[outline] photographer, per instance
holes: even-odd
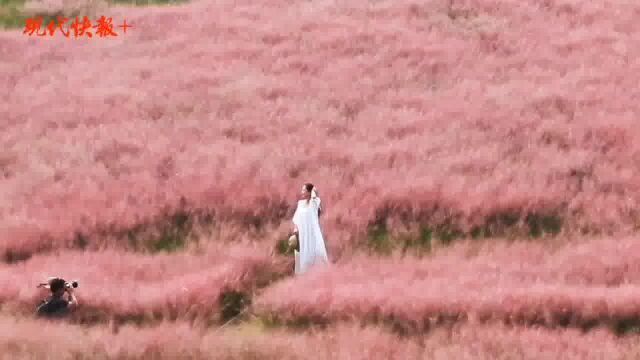
[[[37,316],[50,317],[57,317],[66,315],[71,310],[77,307],[78,303],[72,288],[77,287],[77,283],[71,284],[60,278],[51,278],[47,283],[41,284],[37,287],[42,287],[49,288],[52,294],[52,295],[45,300],[36,309]],[[67,299],[63,298],[65,293],[67,293]]]

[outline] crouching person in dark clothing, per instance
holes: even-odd
[[[48,283],[40,284],[39,287],[49,288],[52,294],[37,307],[36,315],[40,317],[60,317],[64,316],[77,307],[78,303],[71,286],[68,286],[65,280],[58,278],[53,278],[48,281]],[[68,294],[65,300],[64,294]]]

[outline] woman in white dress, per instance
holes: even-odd
[[[295,260],[295,274],[303,274],[316,264],[328,264],[329,262],[324,240],[319,223],[319,217],[321,213],[321,203],[313,184],[307,183],[303,185],[301,193],[302,197],[298,202],[296,210],[293,217],[294,229],[294,233],[297,233],[299,252],[294,250]]]

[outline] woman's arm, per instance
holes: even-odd
[[[316,196],[317,197],[312,198],[311,201],[314,205],[316,208],[320,208],[321,206],[321,200],[320,198]]]
[[[78,306],[78,302],[72,289],[67,289],[68,298],[69,304],[69,308],[72,309]]]

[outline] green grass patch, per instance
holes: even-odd
[[[276,253],[280,255],[289,255],[293,254],[293,250],[289,247],[287,239],[281,239],[276,242],[275,249]]]
[[[539,237],[546,234],[557,235],[560,231],[562,227],[563,223],[562,219],[559,215],[553,214],[545,214],[533,213],[527,215],[526,220],[529,228],[529,232],[530,236],[535,237]]]
[[[466,235],[462,231],[457,228],[454,224],[447,222],[447,223],[436,225],[436,232],[437,236],[441,243],[446,245],[450,244],[453,240],[464,237]]]
[[[110,3],[115,4],[129,5],[140,6],[170,5],[180,5],[184,4],[188,2],[188,0],[111,0]]]
[[[403,253],[416,253],[416,255],[423,255],[430,252],[432,250],[434,238],[435,238],[433,229],[425,226],[421,227],[417,236],[404,236],[399,240],[403,245]]]
[[[186,212],[181,211],[174,214],[163,228],[160,237],[155,241],[151,242],[152,249],[157,252],[162,251],[170,252],[178,250],[184,247],[186,243],[186,239],[190,231],[189,216]]]
[[[142,223],[123,230],[117,229],[113,226],[102,227],[96,231],[98,237],[112,235],[126,243],[133,251],[149,251],[153,253],[162,252],[172,252],[184,249],[189,242],[193,238],[192,234],[196,223],[202,224],[201,218],[197,213],[184,210],[176,210],[176,211],[162,215],[152,222]],[[74,244],[77,247],[84,248],[81,244],[86,244],[90,242],[85,236],[83,241],[76,240]],[[194,238],[192,242],[197,242]]]
[[[629,334],[636,334],[640,333],[640,317],[636,316],[631,316],[627,317],[617,317],[612,319],[609,323],[609,329],[617,335],[619,336]]]
[[[127,233],[129,240],[135,249],[145,248],[153,252],[173,252],[184,248],[192,229],[193,223],[191,215],[185,211],[177,211],[156,225],[159,230],[156,235],[152,230],[151,235],[145,236],[138,235],[135,230],[130,230]],[[142,231],[144,227],[139,227],[136,230]]]
[[[388,206],[377,211],[376,216],[368,225],[366,237],[366,247],[376,253],[384,255],[390,254],[397,248],[401,248],[404,253],[410,252],[422,254],[429,253],[436,244],[447,246],[457,239],[476,239],[497,237],[520,238],[537,238],[545,236],[557,236],[561,231],[565,221],[558,210],[524,212],[524,211],[504,209],[486,217],[483,222],[465,231],[457,224],[455,215],[438,222],[434,221],[432,216],[409,216],[406,211],[399,209],[395,213]],[[418,232],[412,231],[410,235],[396,235],[388,225],[388,220],[392,217],[401,219],[406,226],[416,225],[420,226]]]
[[[88,16],[93,22],[95,17],[83,13],[63,14],[62,12],[42,14],[25,14],[24,7],[27,0],[0,0],[0,30],[5,29],[21,29],[25,28],[27,18],[34,18],[38,16],[42,17],[41,32],[46,30],[48,25],[52,20],[57,26],[57,17],[63,15],[69,19],[64,27],[70,26],[71,21],[76,17]],[[189,0],[108,0],[107,5],[130,5],[134,6],[181,5],[187,3]],[[36,36],[34,33],[32,36]]]
[[[81,232],[77,232],[74,241],[74,247],[80,249],[86,249],[89,244],[89,238]]]
[[[369,248],[378,253],[385,254],[390,254],[394,247],[390,237],[389,232],[385,223],[378,223],[373,225],[369,228],[368,237],[368,244]]]
[[[298,330],[307,330],[316,327],[324,328],[330,325],[331,321],[326,318],[318,316],[298,316],[291,318],[284,319],[276,314],[272,313],[268,314],[258,315],[258,318],[263,328],[265,329],[286,328]]]
[[[247,308],[251,303],[250,297],[245,293],[240,291],[232,290],[227,290],[222,292],[218,300],[220,308],[220,317],[223,322],[226,322],[236,317],[241,314],[243,310]]]
[[[25,1],[23,0],[0,0],[0,28],[22,28],[25,24],[25,19],[27,17],[22,14],[22,9],[24,5]]]

